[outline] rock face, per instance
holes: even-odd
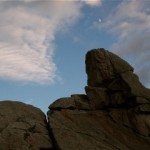
[[[85,87],[86,95],[72,95],[71,97],[63,98],[59,99],[49,106],[48,118],[50,131],[54,141],[56,149],[61,150],[131,150],[150,150],[150,90],[144,87],[140,82],[137,76],[133,72],[133,68],[125,61],[116,55],[110,52],[103,49],[95,49],[90,51],[86,55],[86,71],[88,79],[87,82],[87,86]]]
[[[0,102],[0,150],[48,150],[52,150],[53,146],[50,138],[47,126],[45,115],[37,108],[33,107],[34,106],[24,104],[20,102],[4,101]]]
[[[137,76],[133,72],[133,68],[125,61],[116,55],[103,49],[96,49],[89,51],[86,55],[86,62],[87,84],[85,87],[85,94],[81,94],[71,95],[70,97],[62,98],[57,100],[49,106],[48,117],[48,123],[46,117],[38,108],[18,102],[4,101],[0,103],[0,150],[150,150],[150,90],[144,87],[140,82]]]

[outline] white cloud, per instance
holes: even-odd
[[[91,6],[100,6],[102,4],[102,0],[80,0]]]
[[[112,14],[105,18],[105,19],[101,25],[96,24],[94,25],[104,28],[109,32],[117,37],[117,41],[112,47],[113,51],[117,54],[124,57],[128,58],[128,59],[133,66],[134,66],[135,70],[144,84],[150,86],[150,67],[149,69],[150,63],[150,41],[149,43],[150,35],[150,1],[131,0],[133,1],[122,1],[115,9],[112,13]]]
[[[16,1],[1,1],[0,4],[0,39],[0,77],[13,80],[25,81],[29,81],[37,83],[51,83],[55,80],[57,75],[56,72],[57,68],[53,60],[54,50],[55,45],[54,44],[55,36],[57,32],[62,31],[70,26],[75,23],[80,16],[82,11],[80,11],[81,5],[74,2],[58,1],[26,1],[22,0],[22,2]]]
[[[81,10],[82,6],[86,4],[90,6],[97,6],[101,5],[101,0],[61,0],[57,1],[53,0],[10,0],[4,0],[0,2],[0,59],[0,78],[29,82],[42,83],[53,83],[57,77],[57,68],[53,59],[54,52],[55,46],[54,42],[56,33],[63,31],[67,29],[75,23],[81,16]]]

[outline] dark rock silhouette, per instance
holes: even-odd
[[[2,101],[0,103],[0,150],[38,150],[41,148],[47,148],[47,150],[53,147],[49,134],[47,126],[46,119],[44,113],[43,114],[41,110],[30,105],[27,105],[20,102]]]
[[[0,150],[150,150],[150,90],[144,87],[140,82],[136,74],[133,73],[133,68],[125,61],[116,55],[104,49],[95,49],[90,51],[86,55],[86,60],[87,86],[85,86],[85,90],[86,94],[75,94],[65,98],[61,98],[57,100],[49,106],[49,110],[47,114],[48,118],[48,123],[46,122],[45,115],[37,108],[22,103],[6,101],[4,102],[0,102]]]
[[[85,87],[86,95],[74,95],[70,97],[66,98],[59,99],[49,106],[50,110],[48,113],[50,130],[55,140],[56,149],[65,150],[118,150],[149,150],[150,148],[150,90],[144,87],[140,82],[137,76],[133,72],[133,68],[125,61],[116,55],[110,52],[103,49],[95,49],[90,51],[86,55],[86,71],[88,79],[87,82],[88,85]]]
[[[88,86],[86,87],[85,88],[87,95],[90,100],[91,104],[97,108],[102,108],[105,106],[112,105],[110,106],[118,107],[118,105],[128,105],[133,104],[131,105],[135,106],[142,103],[149,103],[150,101],[150,90],[145,88],[139,81],[138,77],[133,72],[133,68],[126,62],[114,54],[103,49],[99,49],[97,50],[93,50],[88,52],[86,56],[86,70],[88,77]]]

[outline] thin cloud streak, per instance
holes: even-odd
[[[53,59],[55,45],[54,44],[55,36],[57,32],[60,32],[74,24],[77,21],[81,14],[80,9],[82,7],[74,2],[62,2],[38,1],[33,3],[33,2],[28,1],[28,3],[17,3],[17,5],[13,5],[13,2],[9,2],[0,2],[0,21],[1,19],[0,26],[0,64],[0,77],[13,80],[24,81],[38,83],[52,83],[56,80],[57,76],[57,69]]]
[[[98,6],[102,5],[102,0],[81,0],[81,1],[86,3],[87,5],[94,6]]]
[[[66,31],[70,27],[75,24],[82,15],[81,10],[82,6],[86,4],[90,6],[100,6],[102,1],[100,0],[67,0],[53,1],[25,0],[14,0],[10,1],[4,0],[0,2],[0,38],[0,78],[8,79],[17,81],[30,82],[42,84],[50,84],[59,78],[57,72],[57,67],[53,59],[55,50],[55,37],[58,32]]]

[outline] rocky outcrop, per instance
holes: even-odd
[[[47,114],[48,118],[48,123],[46,117],[42,111],[35,107],[18,102],[6,101],[0,102],[0,150],[150,150],[150,90],[144,87],[140,82],[137,76],[133,71],[134,69],[125,61],[116,55],[104,49],[96,49],[89,51],[86,55],[86,60],[87,86],[85,86],[85,94],[74,94],[69,97],[61,98],[57,100],[49,106],[49,110]]]
[[[133,72],[133,68],[126,62],[114,54],[103,49],[99,49],[97,50],[93,50],[88,52],[86,56],[86,70],[88,77],[88,84],[85,88],[86,93],[90,101],[91,105],[95,106],[97,108],[103,108],[104,106],[108,107],[117,107],[120,105],[128,105],[132,104],[134,106],[138,105],[142,103],[150,103],[150,90],[144,87],[140,82],[137,76]],[[94,104],[94,102],[98,102],[98,104]]]
[[[55,146],[59,150],[105,150],[142,150],[140,149],[149,150],[150,148],[150,90],[144,87],[140,82],[136,74],[133,73],[133,68],[125,61],[116,55],[110,52],[103,49],[96,49],[89,51],[86,55],[86,71],[88,79],[87,82],[87,86],[85,87],[86,95],[72,95],[71,97],[63,98],[59,99],[49,106],[50,111],[48,113],[49,126],[54,140]]]
[[[50,138],[47,124],[45,115],[44,114],[41,110],[30,105],[27,105],[20,102],[5,101],[1,101],[3,102],[0,102],[0,150],[52,150],[53,148],[52,142]]]
[[[150,141],[149,137],[143,136],[142,135],[137,133],[130,128],[125,124],[127,120],[126,121],[127,110],[111,110],[107,111],[97,110],[92,111],[78,110],[63,109],[60,111],[54,110],[49,112],[49,124],[53,135],[53,139],[55,139],[55,144],[58,150],[114,150],[149,150],[150,148]],[[124,121],[122,124],[122,119],[124,119]],[[122,118],[122,114],[123,116],[125,118]]]

